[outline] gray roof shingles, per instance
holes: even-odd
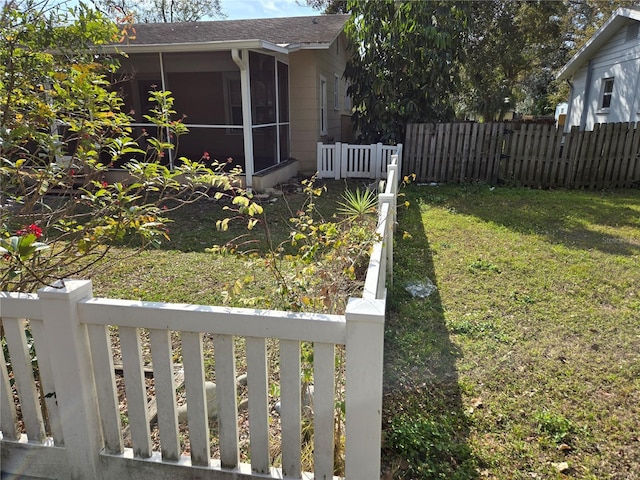
[[[174,23],[136,24],[136,38],[128,40],[130,45],[178,44],[190,44],[204,42],[246,40],[261,40],[276,44],[330,44],[342,31],[349,15],[321,15],[315,16],[235,20]]]

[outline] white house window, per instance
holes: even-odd
[[[327,80],[324,76],[320,76],[320,135],[327,135]]]
[[[348,93],[348,91],[350,84],[347,80],[345,83],[344,94],[344,109],[348,111],[351,111],[351,99]]]
[[[600,109],[607,109],[610,107],[611,103],[612,91],[613,93],[614,78],[603,78],[602,93]]]
[[[339,103],[340,89],[339,87],[340,83],[339,76],[336,74],[334,74],[334,110],[339,110]]]

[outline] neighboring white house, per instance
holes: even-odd
[[[581,130],[592,130],[596,123],[633,122],[640,121],[640,9],[628,8],[619,8],[613,15],[571,59],[557,74],[557,79],[568,81],[571,87],[565,126],[565,132],[575,126],[579,126]]]

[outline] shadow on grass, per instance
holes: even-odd
[[[418,204],[414,201],[409,207],[400,211],[398,237],[395,248],[394,273],[394,286],[390,295],[388,320],[386,325],[383,415],[383,478],[416,479],[478,479],[477,460],[472,454],[468,445],[469,425],[465,415],[455,362],[461,354],[451,341],[445,324],[444,309],[437,289],[426,298],[414,298],[404,289],[408,283],[429,281],[438,286],[431,251],[423,225]],[[402,239],[403,229],[412,237]]]
[[[623,238],[606,232],[608,227],[627,227],[638,228],[640,224],[640,190],[599,191],[568,190],[537,190],[522,188],[501,187],[492,190],[487,184],[460,186],[410,186],[408,196],[422,199],[430,204],[444,206],[459,213],[475,216],[485,221],[506,227],[519,233],[540,235],[552,243],[564,245],[568,248],[588,250],[596,249],[604,253],[629,256],[640,253],[640,239]]]

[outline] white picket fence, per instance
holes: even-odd
[[[334,427],[336,407],[335,345],[345,345],[345,477],[351,480],[380,478],[383,339],[387,283],[391,281],[394,228],[399,169],[397,156],[391,157],[384,193],[379,194],[379,242],[373,247],[362,297],[349,299],[345,316],[93,298],[91,281],[69,280],[62,285],[40,289],[37,294],[0,293],[0,313],[9,360],[0,348],[0,467],[3,477],[94,480],[202,478],[207,479],[301,478],[332,479],[334,471]],[[301,465],[301,342],[313,342],[313,438],[314,472],[303,472]],[[269,375],[266,349],[271,338],[279,344],[279,381],[281,436],[281,464],[275,469],[270,451]],[[239,413],[237,397],[235,339],[245,338],[247,375],[250,464],[240,462]],[[213,341],[217,394],[219,458],[211,458],[206,397],[203,336]],[[152,363],[161,451],[153,451],[141,332],[148,333]],[[119,409],[112,340],[116,326],[126,393],[131,448],[124,447],[122,415]],[[181,452],[177,414],[175,368],[182,368],[188,411],[189,455]],[[180,334],[182,365],[174,365],[171,332]],[[34,378],[33,347],[37,354],[38,378]]]
[[[380,143],[368,145],[353,145],[344,143],[326,144],[319,142],[317,146],[317,171],[320,178],[330,178],[339,179],[356,178],[379,179],[384,178],[392,155],[397,155],[398,161],[402,162],[402,144],[393,146]]]

